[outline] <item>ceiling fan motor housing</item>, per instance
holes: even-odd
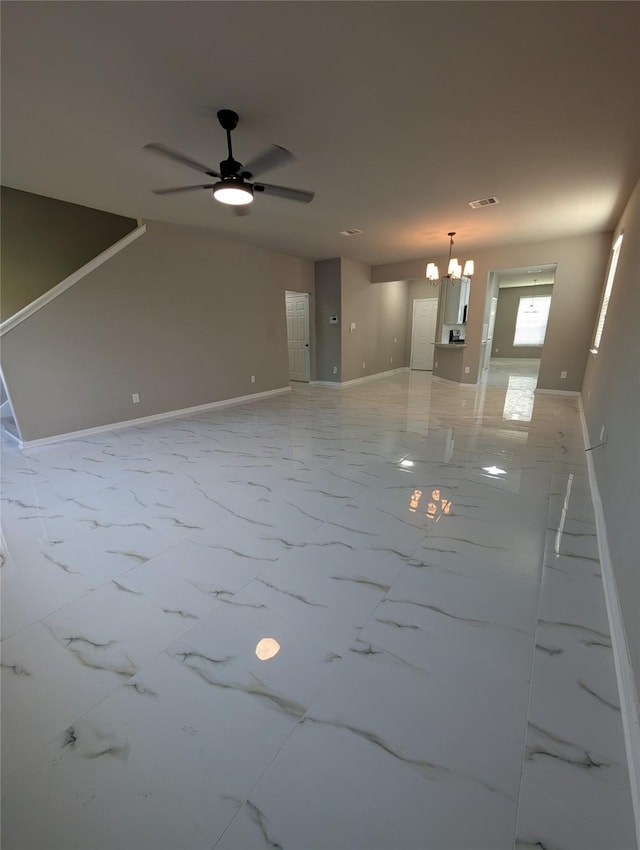
[[[229,131],[233,131],[238,126],[239,116],[235,111],[227,109],[222,109],[217,112],[218,120],[224,130]]]
[[[237,176],[243,164],[230,157],[220,162],[220,174],[223,179],[229,179]]]

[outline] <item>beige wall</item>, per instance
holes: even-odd
[[[316,336],[317,340],[317,379],[323,381],[344,382],[403,367],[406,363],[407,301],[407,281],[397,281],[376,285],[370,283],[371,270],[369,266],[342,258],[335,258],[315,262],[315,275],[317,310]],[[328,318],[333,315],[338,315],[338,324],[330,325]]]
[[[314,292],[313,266],[312,262],[214,238],[209,231],[149,222],[146,234],[22,323],[4,334],[2,342],[3,371],[23,440],[31,440],[289,386],[284,290]],[[133,405],[130,394],[140,393],[141,403]]]
[[[32,302],[135,228],[138,224],[135,220],[42,196],[1,186],[0,201],[2,207],[0,269],[2,292],[0,318],[5,320]]]
[[[621,604],[624,622],[636,683],[640,688],[640,524],[638,520],[640,513],[640,338],[638,331],[640,324],[640,184],[638,182],[613,236],[624,230],[624,238],[598,355],[589,355],[582,394],[582,400],[591,443],[597,444],[603,425],[607,436],[607,445],[591,452],[604,509],[609,547]],[[602,276],[600,290],[605,288]]]
[[[407,281],[395,281],[377,285],[370,282],[371,270],[369,266],[349,260],[341,259],[342,309],[341,341],[342,347],[342,380],[346,381],[406,366],[405,353],[407,296]],[[355,331],[349,328],[355,323]]]
[[[520,299],[524,297],[528,298],[534,295],[537,297],[553,295],[553,285],[540,285],[535,287],[535,292],[532,287],[507,287],[499,289],[496,317],[491,356],[499,358],[541,358],[544,346],[514,346],[513,342]]]
[[[453,346],[445,348],[441,347],[436,348],[435,353],[433,375],[440,378],[461,383],[464,376],[463,371],[464,360],[466,349],[460,346]]]
[[[476,383],[479,375],[483,323],[488,320],[487,289],[490,271],[557,263],[553,300],[538,382],[540,388],[578,392],[581,388],[611,236],[607,233],[546,242],[510,245],[472,252],[476,270],[472,283],[466,330],[467,346],[461,355],[460,371],[455,379],[463,383]],[[424,276],[427,259],[372,268],[372,281],[419,279]],[[430,257],[442,267],[446,264],[444,257]],[[560,379],[560,373],[567,370],[567,379]],[[467,365],[470,373],[463,374]]]

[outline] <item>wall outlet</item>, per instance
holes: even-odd
[[[136,404],[140,402],[140,397],[138,393],[132,393],[132,401],[135,405]]]
[[[565,370],[561,371],[560,376],[561,379],[566,379],[567,377],[567,372],[568,371]]]
[[[351,323],[350,324],[350,330],[351,332],[356,330],[356,324],[357,323],[353,322]]]
[[[498,353],[499,351],[499,347],[497,347],[494,349],[494,353]]]
[[[470,370],[470,367],[468,366],[467,365],[464,369],[464,373],[467,374],[469,374]]]
[[[250,379],[251,379],[251,383],[255,383],[256,382],[256,378],[255,375],[252,375]]]
[[[438,367],[438,363],[439,362],[435,361],[434,366],[434,368],[437,368]]]
[[[394,337],[394,343],[397,343],[397,337]]]
[[[334,375],[337,374],[338,369],[337,366],[333,366],[333,373]]]
[[[365,362],[362,363],[362,368],[365,369]]]
[[[393,357],[390,357],[390,361],[389,361],[392,365],[393,361]]]

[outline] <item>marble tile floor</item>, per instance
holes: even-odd
[[[294,384],[291,394],[147,427],[112,431],[23,453],[10,438],[3,443],[2,684],[2,847],[6,850],[422,850],[634,850],[636,846],[619,704],[576,397],[534,395],[537,361],[495,361],[478,388],[457,388],[420,373],[403,373],[339,390]]]

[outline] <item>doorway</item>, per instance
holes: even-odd
[[[495,270],[491,272],[485,306],[485,322],[482,341],[486,346],[482,365],[486,368],[489,357],[491,362],[509,360],[540,360],[543,352],[555,278],[556,264],[546,264],[537,266]]]
[[[433,371],[437,310],[438,312],[438,299],[433,297],[428,299],[416,299],[413,303],[412,339],[411,348],[411,358],[410,362],[412,370]]]
[[[287,337],[289,373],[289,380],[293,381],[310,382],[310,339],[309,316],[309,293],[286,291],[285,294]]]

